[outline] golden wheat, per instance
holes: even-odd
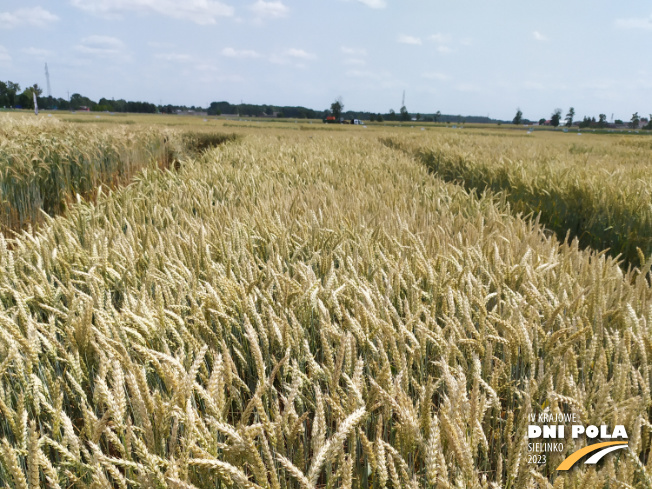
[[[642,487],[649,483],[652,295],[646,275],[638,270],[623,271],[612,257],[551,238],[539,224],[509,215],[504,196],[478,196],[430,176],[424,166],[367,134],[287,132],[269,135],[261,133],[187,159],[174,171],[148,169],[137,175],[131,185],[71,206],[67,213],[13,239],[0,238],[0,480],[13,487],[243,487],[280,489],[325,487],[543,487],[543,481],[565,489],[611,485]],[[565,453],[551,454],[544,465],[527,464],[526,415],[544,411],[575,414],[584,423],[624,424],[630,434],[630,452],[613,455],[596,469],[581,466],[565,475],[554,469],[580,442],[569,440]]]

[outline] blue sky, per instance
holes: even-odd
[[[402,93],[406,90],[406,106],[410,112],[479,115],[511,119],[519,106],[527,118],[549,117],[554,108],[575,106],[577,117],[602,113],[628,120],[634,111],[646,116],[652,111],[652,7],[649,2],[616,2],[612,0],[531,2],[516,1],[358,0],[107,0],[2,0],[0,7],[0,80],[45,86],[44,63],[48,61],[53,96],[65,97],[77,91],[96,100],[104,97],[203,106],[213,101],[305,106],[322,110],[340,95],[347,109],[381,112],[400,109]]]

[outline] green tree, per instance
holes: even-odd
[[[32,91],[28,88],[18,95],[17,100],[17,106],[23,109],[34,109],[33,102]]]
[[[14,107],[17,103],[17,96],[21,89],[20,85],[11,81],[7,81],[7,92],[8,102],[9,106]]]
[[[396,114],[394,110],[392,109],[389,110],[388,119],[393,121],[396,120]]]
[[[556,108],[551,117],[551,125],[555,127],[558,127],[561,119],[561,116],[562,110],[558,108]]]
[[[575,109],[572,107],[570,107],[569,111],[566,116],[565,121],[566,119],[566,127],[571,127],[573,122],[573,120],[575,113]]]
[[[598,127],[602,128],[606,127],[607,124],[606,119],[607,116],[604,114],[599,114]]]
[[[342,115],[342,112],[344,108],[344,105],[341,97],[338,97],[331,105],[331,110],[333,114],[337,121],[339,121]]]
[[[541,118],[538,122],[539,122],[539,125],[544,125],[546,121],[546,119],[545,118]]]
[[[439,110],[434,114],[433,118],[434,122],[439,122],[439,121],[441,117],[441,112]]]
[[[5,107],[9,104],[8,99],[8,95],[7,84],[1,81],[0,82],[0,106]]]
[[[652,130],[652,114],[650,114],[648,123],[643,127],[643,129],[650,130]]]
[[[421,120],[421,115],[422,114],[418,113],[416,115],[416,120],[419,121]]]
[[[379,113],[376,120],[379,122],[383,122],[384,121],[383,116]]]
[[[42,89],[36,83],[34,85],[26,88],[18,97],[18,105],[25,109],[34,109],[34,95],[35,93],[38,99],[42,93]]]
[[[522,111],[518,108],[515,116],[513,119],[513,124],[516,125],[520,125],[522,121]]]
[[[408,121],[410,120],[410,116],[405,106],[402,106],[400,110],[401,118],[402,121]]]
[[[639,118],[638,112],[637,112],[633,114],[629,124],[629,127],[633,129],[638,129],[640,121],[640,116]]]
[[[87,107],[90,109],[96,104],[87,97],[83,96],[78,93],[74,93],[70,99],[70,103],[73,110],[77,110],[81,107]],[[119,102],[121,101],[116,101]]]

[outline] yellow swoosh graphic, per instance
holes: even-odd
[[[583,457],[588,454],[606,447],[617,445],[627,445],[626,442],[619,441],[617,442],[604,442],[590,445],[583,448],[573,453],[564,460],[557,468],[558,471],[565,471],[570,469],[577,461]]]

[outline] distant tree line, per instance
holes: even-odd
[[[397,114],[392,108],[387,113],[378,113],[363,111],[344,110],[344,104],[340,96],[327,109],[320,111],[298,106],[287,106],[240,104],[234,104],[224,101],[211,103],[207,111],[208,115],[233,115],[249,117],[276,117],[300,119],[324,119],[328,116],[333,116],[337,119],[350,120],[355,119],[380,122],[389,121],[416,121],[460,124],[467,123],[487,123],[506,122],[487,117],[479,116],[447,115],[438,111],[431,113],[410,113],[404,105]],[[530,121],[523,119],[524,124]]]
[[[209,115],[233,115],[249,117],[272,117],[302,119],[324,119],[328,116],[333,116],[338,119],[349,120],[355,119],[382,122],[409,121],[462,124],[467,123],[505,123],[509,122],[482,116],[469,116],[442,114],[439,110],[433,113],[410,113],[406,107],[402,106],[398,113],[391,109],[385,113],[376,113],[365,111],[344,111],[344,105],[341,97],[337,98],[329,108],[321,111],[299,106],[285,106],[246,104],[232,104],[226,101],[212,102],[207,109],[201,107],[178,105],[158,105],[148,102],[120,100],[102,98],[97,102],[76,92],[68,99],[43,96],[43,90],[36,84],[22,89],[19,84],[11,81],[0,81],[0,108],[11,108],[34,109],[33,101],[35,93],[39,108],[49,110],[79,110],[102,111],[126,113],[174,113],[192,111],[202,112],[206,110]],[[603,128],[624,125],[623,121],[617,120],[608,124],[605,114],[599,114],[599,118],[585,116],[582,121],[574,121],[575,109],[571,107],[563,120],[562,109],[555,109],[549,119],[541,118],[538,123],[557,127],[564,121],[567,128],[577,124],[580,128]],[[652,113],[649,118],[639,117],[638,112],[633,114],[628,126],[633,129],[643,129],[652,130]],[[524,117],[520,107],[511,122],[516,125],[533,123]]]
[[[502,123],[507,121],[499,120],[484,116],[464,116],[460,114],[443,114],[439,111],[432,113],[410,113],[404,105],[397,114],[392,108],[386,113],[357,113],[363,115],[358,118],[381,122],[388,121],[408,121],[427,122],[461,124],[468,123]],[[524,123],[528,121],[524,119]]]
[[[0,107],[11,108],[34,109],[33,94],[36,93],[39,109],[56,110],[79,110],[83,108],[93,111],[126,112],[141,113],[154,113],[160,110],[155,104],[146,102],[119,100],[111,100],[103,98],[96,102],[78,93],[71,94],[70,100],[48,96],[43,96],[43,92],[37,83],[22,90],[20,85],[11,81],[4,82],[0,81]]]
[[[579,128],[612,128],[625,125],[622,120],[617,119],[612,123],[608,123],[606,114],[599,114],[598,119],[594,117],[584,116],[582,121],[574,121],[575,111],[574,107],[570,107],[565,119],[565,127],[571,127],[576,124]],[[627,125],[631,129],[641,129],[652,130],[652,113],[649,118],[639,117],[638,111],[632,115],[632,117]],[[539,125],[549,125],[557,128],[561,124],[562,118],[562,109],[558,108],[553,111],[549,120],[543,118],[539,120]],[[522,111],[517,109],[517,112],[513,120],[513,124],[521,124]]]
[[[207,110],[208,115],[234,115],[250,117],[282,117],[304,119],[311,119],[322,118],[325,113],[300,106],[284,106],[245,104],[232,104],[225,101],[220,102],[212,102]]]
[[[155,113],[159,110],[157,105],[148,102],[132,101],[125,101],[124,99],[114,100],[109,100],[105,98],[101,98],[98,104],[91,106],[91,110],[99,111],[120,112],[145,113]]]

